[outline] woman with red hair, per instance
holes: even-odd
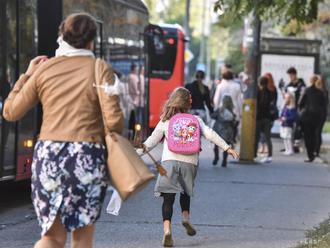
[[[270,107],[271,117],[271,121],[274,122],[279,117],[279,113],[276,103],[277,105],[277,91],[272,74],[268,72],[269,73],[265,73],[263,77],[267,78],[268,80],[267,89],[270,91],[271,95],[271,103]],[[262,132],[260,137],[261,149],[260,153],[268,153],[268,146],[267,148],[265,137],[263,133]]]

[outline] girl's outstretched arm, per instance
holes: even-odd
[[[143,144],[148,151],[154,148],[162,139],[164,135],[165,127],[165,123],[161,121],[157,124],[157,125],[153,132],[152,133]]]

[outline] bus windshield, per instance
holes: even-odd
[[[149,64],[149,72],[150,77],[154,78],[158,78],[166,80],[172,76],[175,64],[177,52],[177,33],[170,33],[166,31],[160,32],[149,32],[146,38],[148,52]]]

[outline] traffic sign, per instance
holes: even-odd
[[[193,58],[194,58],[194,54],[188,49],[185,49],[185,55],[184,53],[185,58],[185,62],[188,63],[190,63]]]

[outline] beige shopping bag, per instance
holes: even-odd
[[[105,137],[108,156],[107,162],[109,174],[111,178],[111,182],[118,192],[122,200],[126,200],[128,197],[141,190],[156,176],[152,173],[148,168],[140,157],[139,157],[131,143],[124,137],[119,134],[110,131],[106,129],[106,124],[103,115],[103,120],[105,128],[106,137]],[[102,92],[103,88],[97,86],[102,86],[99,77],[99,66],[100,60],[97,58],[95,65],[95,82],[101,109],[103,110],[103,104],[102,97],[107,97],[107,95]]]

